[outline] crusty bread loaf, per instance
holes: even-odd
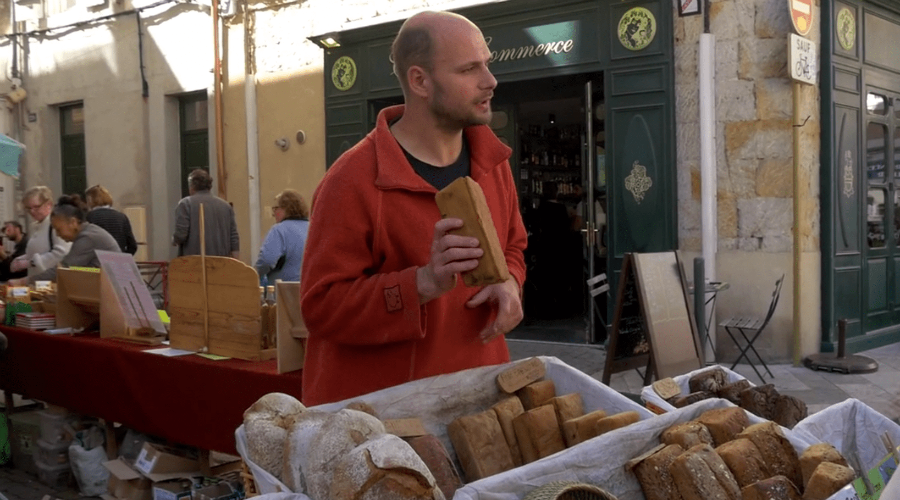
[[[247,450],[250,460],[277,478],[281,480],[285,444],[290,429],[296,416],[305,411],[305,406],[297,399],[289,395],[281,393],[270,393],[263,396],[251,405],[244,413],[244,424],[247,441]]]
[[[577,418],[562,422],[564,440],[567,447],[571,447],[597,436],[597,422],[607,416],[606,412],[602,410],[597,410]]]
[[[378,416],[376,412],[372,406],[362,401],[354,401],[347,404],[346,409],[350,409],[367,413],[377,418]]]
[[[753,387],[746,389],[740,393],[740,406],[763,419],[773,420],[775,403],[779,395],[773,384],[765,384],[765,385]]]
[[[714,441],[716,447],[731,440],[749,425],[749,420],[744,410],[738,407],[727,407],[708,410],[703,413],[696,419],[707,427]]]
[[[334,466],[333,479],[329,484],[324,496],[309,496],[316,498],[335,500],[433,500],[445,498],[425,464],[410,446],[399,437],[389,434],[382,434],[366,441],[339,456]]]
[[[739,486],[743,487],[771,476],[760,452],[750,439],[740,438],[725,443],[716,448],[716,451],[731,471]]]
[[[311,452],[311,447],[315,436],[325,421],[332,417],[331,413],[309,410],[296,417],[288,434],[284,447],[284,460],[282,466],[282,482],[293,491],[307,491],[305,476],[307,472],[304,468],[309,463],[308,459]]]
[[[560,426],[556,419],[556,414],[552,404],[547,404],[527,411],[515,418],[513,422],[517,440],[522,454],[523,462],[527,464],[565,449],[565,445]]]
[[[697,421],[686,421],[671,426],[662,432],[660,436],[660,441],[665,444],[679,444],[683,449],[688,449],[698,444],[713,444],[713,439],[709,431],[704,424]]]
[[[855,472],[850,467],[830,462],[823,461],[816,468],[810,478],[803,493],[803,500],[825,500],[831,496],[840,489],[854,480],[856,476]]]
[[[777,475],[743,487],[741,491],[743,500],[801,500],[801,495],[796,485],[785,476]]]
[[[448,452],[440,440],[435,435],[427,435],[408,439],[408,443],[422,460],[434,477],[436,484],[446,499],[452,499],[456,490],[463,485],[461,478]]]
[[[551,380],[547,379],[532,383],[522,388],[516,393],[522,403],[523,407],[526,411],[547,404],[549,400],[556,396],[555,391],[555,383]]]
[[[849,466],[847,462],[837,449],[829,443],[817,443],[806,448],[800,456],[800,465],[802,477],[802,486],[805,487],[808,483],[810,478],[818,465],[823,462],[830,462],[845,466]]]
[[[765,421],[749,426],[736,437],[749,439],[756,445],[768,467],[770,473],[774,475],[782,475],[786,477],[800,489],[802,489],[802,478],[798,454],[781,430],[780,426],[770,421]]]
[[[806,404],[798,398],[788,395],[779,395],[775,400],[772,417],[772,420],[782,426],[791,429],[802,420],[808,416],[808,409]]]
[[[683,448],[675,443],[664,447],[637,462],[632,470],[638,479],[646,500],[680,500],[681,496],[669,471],[669,467],[675,459],[683,453]]]
[[[608,416],[597,421],[596,425],[597,435],[599,435],[627,426],[640,420],[640,415],[635,411],[626,411],[614,415]]]
[[[740,393],[744,390],[749,389],[751,386],[749,381],[745,379],[742,379],[735,382],[721,386],[716,395],[721,398],[725,399],[736,405],[740,405],[741,400],[740,397]]]
[[[385,427],[381,421],[369,414],[349,409],[342,409],[332,415],[321,426],[312,439],[307,463],[303,466],[308,495],[312,498],[327,498],[332,482],[332,475],[336,462],[353,449],[369,439],[386,433]]]
[[[737,485],[732,476],[728,482],[730,472],[720,458],[717,463],[712,457],[718,457],[709,445],[698,445],[678,456],[672,463],[669,469],[678,490],[684,500],[740,500],[739,489],[735,497],[735,489]],[[713,472],[713,466],[718,470]],[[710,463],[714,464],[711,468]]]
[[[671,399],[670,403],[677,408],[681,408],[700,401],[714,397],[713,393],[702,391],[696,392],[683,396],[677,396]]]
[[[691,393],[698,392],[704,392],[717,393],[721,387],[725,386],[727,382],[727,375],[722,369],[717,367],[697,374],[689,378],[689,389]]]
[[[510,277],[504,253],[483,191],[479,184],[470,177],[466,176],[457,179],[436,194],[435,199],[441,214],[442,218],[458,218],[463,220],[463,226],[451,232],[453,234],[478,238],[479,246],[484,252],[474,270],[463,273],[463,279],[466,286],[480,286],[504,282]]]
[[[458,458],[467,482],[475,481],[510,469],[514,467],[513,460],[495,411],[490,409],[483,412],[471,415],[461,416],[449,424],[447,428],[448,435]]]
[[[523,460],[516,436],[513,424],[513,420],[525,411],[518,397],[514,396],[510,396],[495,404],[492,408],[495,413],[509,449],[514,466],[518,467],[523,464]]]

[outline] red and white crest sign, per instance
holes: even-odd
[[[788,4],[791,16],[792,23],[797,33],[802,36],[806,36],[811,30],[813,20],[812,13],[812,0],[788,0]]]

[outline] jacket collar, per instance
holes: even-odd
[[[406,189],[415,191],[436,192],[435,188],[415,173],[399,144],[390,131],[390,123],[402,115],[405,106],[399,105],[386,108],[379,113],[375,129],[369,133],[367,139],[374,143],[376,156],[376,187],[383,189]],[[464,130],[469,147],[471,162],[471,177],[476,181],[494,169],[504,167],[511,154],[512,150],[501,142],[487,125],[469,126]]]

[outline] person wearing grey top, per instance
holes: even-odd
[[[239,257],[239,236],[237,230],[234,211],[230,204],[210,193],[212,179],[204,169],[195,169],[189,174],[188,181],[190,195],[180,200],[176,208],[175,230],[172,245],[179,247],[179,256],[196,255],[201,254],[200,235],[200,205],[204,207],[205,254],[211,256]]]
[[[51,224],[60,238],[71,243],[71,248],[58,264],[63,267],[100,267],[99,259],[95,250],[103,250],[113,252],[121,252],[119,245],[109,233],[100,227],[85,221],[86,213],[86,207],[78,195],[72,196],[61,196],[51,212]],[[17,280],[11,280],[7,284],[16,285],[33,284],[37,281],[42,280],[56,281],[57,269],[53,267],[31,276]]]

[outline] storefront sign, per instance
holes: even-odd
[[[522,46],[491,51],[491,63],[535,57],[554,54],[570,53],[574,45],[574,40],[570,39],[553,41],[542,44]],[[492,41],[492,37],[484,37],[489,47]]]
[[[794,28],[798,34],[805,37],[811,30],[813,18],[812,15],[812,0],[788,0],[788,4],[792,21]]]
[[[655,17],[648,9],[641,7],[634,7],[626,12],[619,21],[618,28],[618,37],[621,44],[626,48],[633,51],[638,51],[644,49],[651,43],[655,36],[657,29]]]
[[[854,13],[848,8],[842,7],[837,15],[836,28],[836,33],[839,44],[846,51],[852,50],[855,44],[856,36],[856,21]]]
[[[336,88],[343,91],[349,90],[355,83],[357,76],[357,68],[354,60],[348,56],[342,56],[335,61],[333,65],[331,74],[333,83]]]

